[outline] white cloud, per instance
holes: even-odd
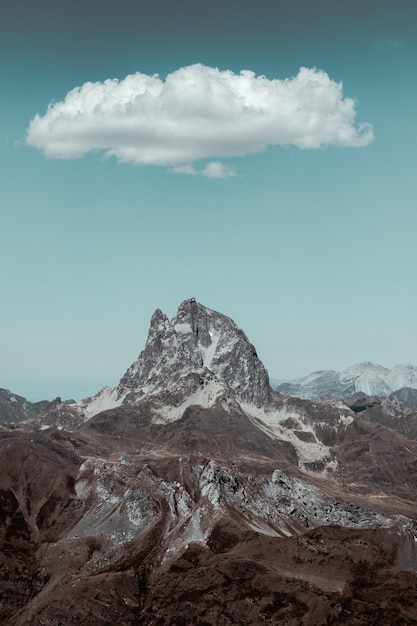
[[[212,178],[222,178],[224,179],[232,177],[236,175],[233,168],[229,167],[218,161],[209,161],[201,171],[202,175]]]
[[[168,75],[165,80],[139,73],[127,76],[124,80],[107,80],[102,83],[87,83],[70,91],[62,102],[51,103],[44,116],[36,115],[29,125],[26,140],[27,144],[39,148],[48,156],[58,158],[76,158],[93,151],[102,151],[108,156],[114,156],[121,162],[172,167],[172,171],[225,179],[236,174],[232,169],[216,160],[197,170],[194,165],[197,161],[241,156],[262,151],[269,145],[291,145],[301,148],[318,148],[328,146],[365,146],[373,140],[373,130],[369,124],[355,125],[355,100],[343,96],[342,84],[334,82],[324,71],[302,67],[296,77],[283,80],[271,80],[247,70],[237,74],[198,64],[182,68]]]
[[[231,167],[224,164],[219,161],[208,161],[202,169],[198,170],[191,164],[177,166],[171,169],[175,173],[182,173],[192,175],[194,176],[199,175],[205,176],[211,178],[227,179],[236,176],[235,170]]]

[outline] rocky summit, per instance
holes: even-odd
[[[153,314],[145,347],[114,388],[106,388],[79,403],[56,401],[35,406],[9,392],[3,393],[0,408],[0,623],[10,626],[41,625],[174,625],[227,626],[266,624],[288,626],[417,624],[417,422],[412,395],[358,399],[349,406],[338,398],[319,402],[284,395],[270,388],[267,373],[250,341],[231,319],[191,299],[184,301],[171,321],[159,309]]]
[[[183,302],[171,322],[159,309],[153,315],[145,348],[123,377],[118,388],[119,396],[127,390],[142,394],[153,390],[168,378],[181,371],[192,371],[203,370],[211,373],[221,382],[227,385],[242,398],[260,407],[269,401],[270,395],[269,377],[254,348],[242,330],[228,317],[205,307],[192,298]]]

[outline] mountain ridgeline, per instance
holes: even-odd
[[[172,320],[159,310],[153,314],[145,347],[114,388],[104,388],[93,397],[77,402],[56,401],[35,406],[7,391],[0,397],[0,514],[1,518],[0,623],[9,626],[76,624],[94,626],[102,624],[228,626],[259,624],[294,626],[389,624],[417,625],[417,421],[413,383],[389,395],[376,395],[368,380],[370,394],[350,394],[355,377],[321,374],[299,384],[305,387],[325,378],[332,389],[324,401],[304,399],[274,390],[252,343],[230,318],[205,307],[192,298],[183,302]],[[344,403],[336,393],[343,383],[351,400]]]
[[[350,367],[340,372],[329,370],[315,372],[299,380],[275,384],[275,388],[282,393],[312,400],[323,400],[333,398],[348,400],[353,399],[359,395],[380,396],[388,396],[402,389],[413,389],[417,391],[417,367],[410,364],[398,365],[390,369],[368,362],[364,362]],[[407,393],[401,394],[405,398]]]

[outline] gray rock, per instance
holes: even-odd
[[[158,310],[153,314],[146,344],[144,349],[122,378],[118,388],[120,394],[127,391],[140,397],[154,390],[168,379],[182,370],[187,369],[194,371],[204,368],[213,374],[221,382],[229,386],[242,400],[261,406],[269,402],[272,394],[267,371],[258,357],[255,349],[244,333],[231,318],[205,307],[192,298],[182,302],[175,317],[170,321],[165,314]]]

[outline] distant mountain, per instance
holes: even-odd
[[[403,388],[417,389],[417,366],[409,364],[405,365],[398,365],[390,369],[368,362],[351,366],[345,370],[339,372],[331,370],[319,371],[313,373],[304,378],[274,385],[277,390],[285,394],[311,400],[321,400],[333,398],[349,399],[359,393],[370,395],[387,396]]]
[[[57,400],[11,427],[0,429],[0,624],[20,626],[69,624],[145,626],[198,625],[205,626],[357,624],[416,625],[417,605],[417,433],[415,414],[397,398],[363,398],[351,407],[339,400],[313,401],[282,395],[270,387],[268,374],[247,337],[231,319],[190,299],[184,301],[171,321],[159,309],[153,314],[145,347],[114,388],[107,388],[81,402],[65,403]],[[347,386],[362,375],[370,386],[370,369],[356,366],[358,371],[344,379]],[[6,405],[18,403],[9,396]]]
[[[6,389],[0,389],[0,426],[9,425],[13,423],[18,424],[27,420],[33,420],[36,416],[50,407],[51,403],[48,401],[42,401],[34,403],[29,402],[27,399]]]

